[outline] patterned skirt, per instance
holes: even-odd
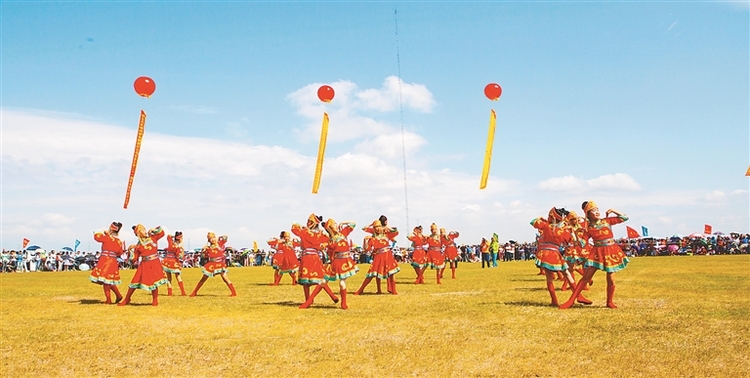
[[[89,278],[92,283],[101,284],[118,285],[122,283],[119,271],[119,264],[116,258],[101,255],[94,269],[91,272]]]
[[[326,282],[324,266],[318,254],[303,254],[300,262],[299,273],[297,280],[299,284],[306,285],[318,285]]]
[[[441,269],[445,268],[445,262],[443,254],[439,251],[435,250],[430,250],[427,252],[428,264],[432,269]]]
[[[447,246],[444,251],[444,260],[448,262],[455,262],[459,260],[459,258],[458,249],[454,246]]]
[[[334,258],[331,264],[327,265],[326,264],[325,279],[329,281],[344,280],[354,275],[359,272],[359,269],[352,258],[348,257],[349,258]]]
[[[180,274],[182,266],[181,261],[174,257],[165,257],[162,263],[163,270],[166,272],[176,274]]]
[[[547,249],[542,249],[537,252],[536,257],[536,266],[550,271],[564,271],[568,269],[568,265],[561,255],[559,251],[555,250]]]
[[[584,263],[584,267],[595,267],[596,269],[611,273],[616,272],[625,268],[629,262],[629,260],[618,245],[614,244],[615,245],[601,246],[593,246],[590,254],[588,260]]]
[[[130,283],[129,288],[146,290],[151,291],[168,282],[165,273],[159,260],[156,259],[146,261],[142,261],[138,267],[133,278]]]
[[[413,250],[412,257],[412,261],[411,265],[415,268],[422,269],[427,267],[428,263],[427,254],[425,250],[421,248]]]

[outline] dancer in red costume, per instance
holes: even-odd
[[[312,305],[315,298],[321,290],[325,290],[334,303],[338,303],[339,299],[334,294],[330,288],[325,278],[323,261],[322,260],[322,251],[327,245],[329,238],[318,228],[323,218],[312,213],[307,220],[306,228],[296,223],[292,225],[292,233],[300,237],[303,251],[300,263],[300,271],[298,281],[303,287],[305,298],[305,302],[298,308],[305,309]],[[314,291],[310,294],[310,286],[315,285]]]
[[[337,225],[333,219],[328,219],[325,224],[324,227],[329,236],[327,250],[331,262],[330,267],[330,273],[325,276],[326,280],[331,281],[339,280],[340,295],[341,301],[341,308],[345,310],[348,309],[347,300],[347,292],[346,279],[358,273],[359,269],[352,258],[351,251],[351,246],[347,238],[356,225],[354,222],[343,222]]]
[[[132,227],[134,232],[138,239],[138,243],[129,247],[128,250],[132,252],[132,260],[137,262],[140,257],[140,262],[132,279],[127,293],[124,300],[117,306],[124,306],[130,303],[132,295],[136,289],[141,289],[150,291],[152,295],[152,306],[158,306],[158,287],[168,282],[159,260],[158,251],[158,240],[164,236],[164,232],[160,226],[147,231],[143,225],[139,224]]]
[[[387,291],[393,295],[397,295],[395,276],[400,270],[391,247],[395,239],[399,232],[396,227],[387,227],[387,218],[383,215],[378,219],[362,230],[372,234],[367,241],[368,246],[373,252],[373,258],[371,266],[365,279],[355,295],[361,295],[366,287],[374,277],[377,281],[377,294],[381,294],[381,280],[386,278],[387,284]]]
[[[228,278],[228,268],[226,264],[225,249],[225,245],[228,239],[227,235],[216,237],[215,233],[209,232],[207,235],[207,244],[201,249],[201,254],[209,259],[201,268],[203,275],[191,294],[190,297],[195,297],[199,290],[209,277],[219,275],[230,290],[230,297],[235,297],[237,294],[234,286]]]
[[[183,281],[181,275],[182,262],[184,255],[184,249],[182,245],[182,232],[176,231],[174,236],[167,234],[168,246],[166,250],[166,255],[162,262],[162,267],[166,274],[168,282],[168,296],[172,296],[172,274],[174,274],[179,286],[182,296],[186,295]]]
[[[460,234],[456,231],[452,231],[448,234],[445,229],[441,227],[440,232],[441,241],[444,251],[444,257],[445,261],[449,264],[452,271],[452,279],[456,279],[456,270],[458,265],[459,257],[458,250],[455,244],[455,240]],[[442,271],[441,276],[442,278]]]
[[[125,245],[123,241],[119,239],[118,234],[122,226],[121,222],[113,222],[106,231],[94,232],[94,239],[101,244],[101,252],[100,257],[95,267],[90,274],[89,278],[92,283],[99,284],[103,286],[105,297],[105,304],[112,304],[111,297],[111,292],[115,292],[116,298],[115,303],[119,303],[123,298],[117,287],[121,282],[117,258],[122,255],[125,249]]]
[[[585,224],[585,220],[579,218],[573,210],[566,216],[565,221],[571,231],[575,236],[576,241],[565,246],[564,258],[568,265],[568,270],[574,284],[575,282],[575,272],[578,272],[582,277],[583,273],[583,265],[587,259],[590,251],[590,245],[583,239],[584,229],[582,225]],[[561,290],[565,291],[570,288],[568,281],[564,280]],[[583,290],[589,290],[588,286]]]
[[[555,272],[567,272],[568,267],[560,252],[562,246],[574,241],[569,228],[565,224],[563,220],[568,213],[565,209],[558,209],[553,207],[550,211],[547,220],[541,217],[532,220],[530,225],[539,230],[540,236],[538,240],[538,249],[536,255],[536,265],[544,270],[546,278],[546,283],[551,299],[551,304],[555,306],[559,305],[553,281]],[[574,299],[584,304],[591,304],[591,302],[579,293]],[[567,279],[572,291],[574,284],[569,274],[563,277]]]
[[[283,274],[289,274],[292,280],[292,285],[297,285],[296,273],[299,269],[299,261],[295,252],[295,247],[301,246],[299,239],[292,239],[290,233],[286,231],[281,231],[279,238],[273,238],[268,241],[269,246],[277,252],[274,254],[272,263],[274,270],[274,281],[270,286],[278,286]]]
[[[431,268],[436,270],[436,280],[437,284],[441,284],[442,273],[445,267],[444,256],[442,252],[442,241],[439,234],[437,225],[434,223],[430,225],[431,235],[427,238],[428,252],[428,261]]]
[[[592,239],[593,245],[588,259],[584,264],[584,274],[576,286],[571,298],[559,307],[565,310],[574,304],[575,296],[579,294],[590,281],[598,269],[607,273],[607,308],[618,308],[613,302],[615,287],[615,281],[614,276],[616,272],[625,268],[629,261],[616,242],[610,226],[628,221],[628,217],[621,213],[612,209],[606,211],[605,218],[601,219],[598,206],[592,201],[587,201],[582,204],[582,208],[585,213],[587,220],[586,230],[584,234],[584,240]]]
[[[412,265],[415,271],[417,277],[414,284],[424,284],[424,272],[428,264],[427,257],[427,253],[425,249],[426,241],[427,237],[422,234],[422,226],[420,225],[415,227],[412,234],[407,237],[412,243]]]

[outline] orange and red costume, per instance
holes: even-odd
[[[184,254],[184,249],[181,243],[175,240],[174,235],[167,235],[168,246],[166,249],[166,255],[162,262],[163,269],[165,272],[179,274],[181,273],[182,263],[183,258]]]
[[[351,250],[351,246],[348,240],[348,235],[353,231],[356,224],[353,222],[343,222],[338,225],[338,234],[329,238],[327,249],[330,262],[329,269],[325,277],[329,281],[344,280],[358,273],[359,269],[352,257]]]
[[[616,272],[625,268],[630,261],[622,250],[615,242],[614,236],[610,226],[628,221],[628,217],[624,215],[607,217],[594,222],[588,222],[585,233],[583,235],[584,240],[592,239],[592,248],[584,267],[592,267],[610,273]]]
[[[454,241],[460,234],[456,231],[452,231],[447,234],[441,237],[441,242],[444,249],[444,260],[450,262],[455,262],[459,260],[459,256],[457,248]]]
[[[406,238],[411,241],[413,250],[412,255],[412,261],[411,265],[416,269],[422,269],[426,268],[428,264],[427,253],[425,249],[425,245],[427,244],[427,237],[421,233],[419,234],[413,233]]]
[[[210,277],[228,272],[228,268],[226,264],[225,248],[228,238],[224,235],[217,237],[217,244],[208,244],[202,248],[201,253],[203,255],[209,260],[201,267],[203,275]]]
[[[158,251],[158,240],[162,238],[165,234],[161,227],[157,227],[148,231],[148,238],[139,239],[137,244],[133,248],[133,255],[132,259],[137,262],[138,258],[142,259],[128,288],[135,289],[142,289],[152,291],[168,282],[159,260]]]
[[[445,268],[445,263],[444,256],[442,252],[442,241],[439,235],[435,234],[436,235],[431,235],[426,238],[426,242],[428,246],[428,250],[427,255],[429,264],[432,269],[436,269],[441,270]]]
[[[302,255],[300,261],[298,283],[304,285],[318,285],[326,282],[324,274],[324,268],[321,256],[321,252],[328,241],[328,238],[321,230],[308,228],[295,223],[292,226],[291,231],[300,238],[301,245],[303,249]]]
[[[568,269],[568,265],[563,258],[561,254],[561,248],[573,242],[573,238],[570,229],[561,224],[552,224],[542,217],[533,219],[530,223],[533,227],[539,230],[538,246],[536,256],[536,266],[551,271],[564,271]]]
[[[295,248],[301,246],[299,239],[292,239],[287,244],[283,239],[273,238],[267,241],[268,245],[276,251],[273,256],[272,263],[273,268],[278,270],[280,274],[289,274],[296,273],[299,269],[300,263],[296,255]]]
[[[90,274],[89,279],[92,283],[103,285],[119,285],[121,281],[119,269],[119,263],[117,258],[122,255],[125,250],[125,244],[119,237],[111,233],[103,231],[94,232],[94,239],[101,244],[101,252],[100,257],[96,265]]]

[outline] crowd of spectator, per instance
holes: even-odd
[[[619,239],[618,243],[628,256],[663,256],[686,255],[747,254],[750,242],[750,234],[730,233],[705,236],[674,236],[666,238],[645,237],[636,239]],[[0,273],[42,271],[66,271],[91,269],[99,259],[100,252],[37,250],[7,251],[3,249],[0,255]],[[510,240],[504,243],[496,242],[484,257],[479,244],[458,246],[461,261],[467,263],[482,263],[484,268],[485,258],[488,267],[497,267],[500,260],[504,262],[533,260],[536,250],[536,242],[520,243]],[[226,250],[227,265],[234,267],[245,267],[271,265],[273,252],[262,249],[256,250],[247,248],[237,249],[228,246]],[[187,268],[202,265],[199,250],[186,251],[182,265]],[[394,257],[401,263],[411,263],[411,249],[394,246]],[[356,246],[352,251],[355,260],[359,263],[370,263],[372,259],[370,253]],[[119,259],[121,269],[131,269],[133,264],[124,253]],[[162,258],[165,252],[159,251]]]

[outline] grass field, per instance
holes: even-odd
[[[374,281],[362,296],[349,296],[349,310],[339,310],[323,292],[309,310],[296,309],[303,299],[302,287],[291,285],[287,275],[279,287],[268,287],[273,271],[268,267],[234,268],[228,273],[240,296],[233,298],[219,277],[210,279],[196,298],[161,295],[159,307],[151,307],[149,293],[137,290],[131,306],[104,305],[101,287],[87,282],[87,272],[0,274],[0,321],[2,364],[0,375],[9,377],[110,376],[166,377],[211,376],[287,377],[308,376],[404,377],[605,376],[702,376],[743,377],[750,376],[750,255],[635,258],[617,277],[616,311],[605,308],[605,276],[599,271],[587,296],[595,302],[591,307],[579,305],[564,311],[550,306],[544,280],[530,262],[500,263],[497,269],[481,269],[479,264],[460,264],[456,281],[447,270],[442,286],[434,284],[434,271],[426,272],[427,285],[414,286],[414,270],[405,264],[397,277],[399,295],[374,295]],[[191,291],[201,274],[197,268],[184,271],[187,291]],[[351,293],[363,282],[365,266],[349,283]],[[123,294],[134,271],[123,271]],[[569,294],[558,293],[563,301]]]

